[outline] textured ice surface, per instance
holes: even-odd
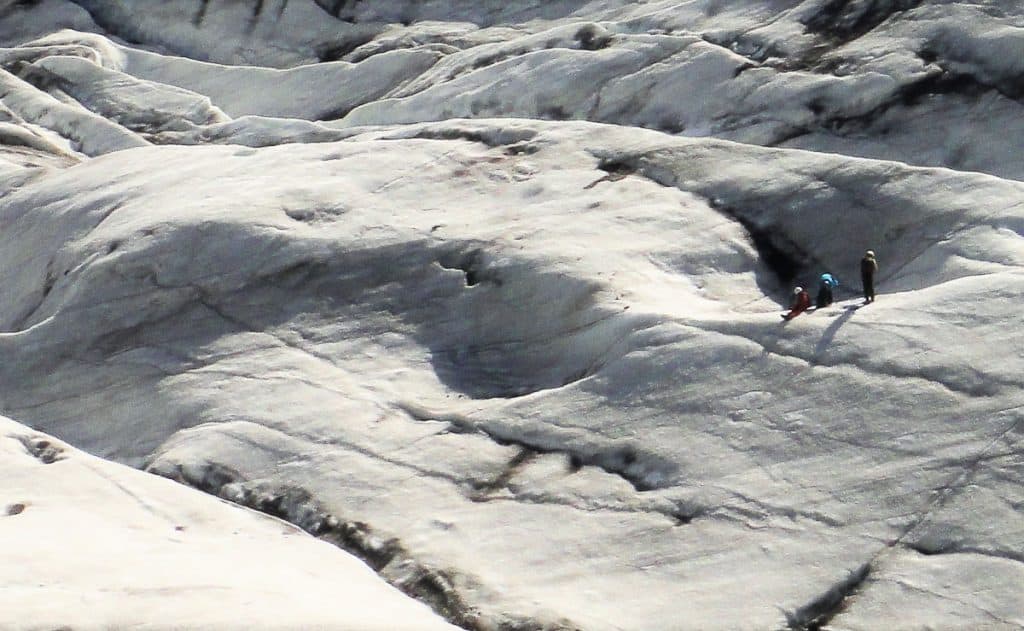
[[[1024,189],[1020,142],[1024,16],[1017,3],[727,1],[429,2],[51,2],[0,4],[0,334],[0,412],[76,447],[285,519],[363,559],[376,573],[457,625],[472,629],[1009,628],[1024,626],[1021,350],[1019,304],[1024,288]],[[172,594],[117,591],[108,597],[131,612],[166,606],[166,625],[218,625],[201,578]],[[275,564],[309,553],[309,572],[331,573],[353,560],[297,534],[266,549]],[[332,624],[337,603],[325,592],[246,573],[305,600],[284,625]],[[87,488],[67,487],[60,510],[106,507],[105,542],[133,524],[118,491],[90,501]],[[838,303],[781,323],[794,284],[813,289],[824,270],[839,277]],[[858,260],[871,247],[880,260],[877,303],[861,306]],[[50,624],[122,624],[114,610],[84,605]],[[404,601],[390,628],[439,624],[424,607]],[[197,492],[117,468],[162,493],[217,507]],[[383,609],[371,600],[347,611],[354,628]],[[142,524],[125,541],[163,541],[159,526]],[[233,533],[212,523],[209,546],[221,549]],[[111,565],[133,572],[134,557],[111,552]],[[78,590],[92,577],[85,568],[65,575]],[[230,586],[237,597],[264,587],[244,582]],[[56,550],[37,560],[89,557]],[[247,627],[267,621],[253,608]],[[17,529],[8,546],[32,536]]]

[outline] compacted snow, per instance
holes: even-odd
[[[1020,156],[1024,11],[1012,2],[828,1],[292,2],[49,1],[0,3],[0,405],[6,481],[5,558],[23,558],[0,590],[6,626],[320,628],[445,628],[446,622],[468,629],[738,629],[1015,628],[1024,626],[1024,339],[1018,307],[1024,290],[1024,170]],[[826,270],[839,278],[838,302],[784,323],[779,317],[797,283],[811,289]],[[862,306],[858,262],[869,247],[879,256],[878,302]],[[309,533],[206,496],[199,491],[284,519]],[[126,469],[124,463],[199,490]]]
[[[5,628],[57,628],[94,629],[157,626],[274,629],[283,627],[367,630],[401,628],[431,630],[454,629],[421,605],[409,600],[355,559],[285,523],[198,494],[173,483],[92,457],[7,419],[0,419],[4,434],[0,446],[5,501],[0,520],[3,587],[0,591],[0,623]]]

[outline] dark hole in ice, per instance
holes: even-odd
[[[628,175],[636,172],[636,168],[632,165],[628,164],[627,162],[609,159],[600,161],[598,168],[612,175]]]
[[[742,213],[717,201],[711,200],[710,205],[740,222],[749,235],[752,242],[766,266],[772,271],[780,283],[787,286],[800,274],[805,265],[806,257],[801,248],[784,236],[775,231],[759,226],[749,219]]]
[[[557,105],[546,108],[540,112],[541,118],[549,120],[568,120],[570,117],[568,112],[562,107]]]
[[[502,284],[501,280],[492,272],[487,270],[483,251],[478,248],[462,254],[445,256],[438,263],[446,269],[458,269],[464,273],[466,286],[474,286],[484,281],[488,281],[498,286]]]
[[[576,41],[580,43],[580,48],[584,50],[593,51],[599,50],[607,47],[611,40],[610,36],[598,33],[598,28],[594,25],[587,25],[582,27],[576,32],[575,37]]]

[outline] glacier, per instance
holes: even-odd
[[[1024,86],[1024,9],[1009,1],[873,0],[245,1],[0,1],[0,367],[4,484],[0,627],[51,628],[652,629],[1024,628],[1024,343],[1018,305],[1024,290],[1024,168],[1019,157]],[[840,278],[836,304],[780,321],[794,284],[812,288],[823,271]],[[878,302],[862,304],[857,264],[867,248],[879,255]]]

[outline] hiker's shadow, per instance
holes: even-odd
[[[826,350],[833,340],[838,331],[852,316],[861,305],[849,305],[844,308],[844,312],[831,323],[823,333],[815,348],[815,355],[818,356]]]

